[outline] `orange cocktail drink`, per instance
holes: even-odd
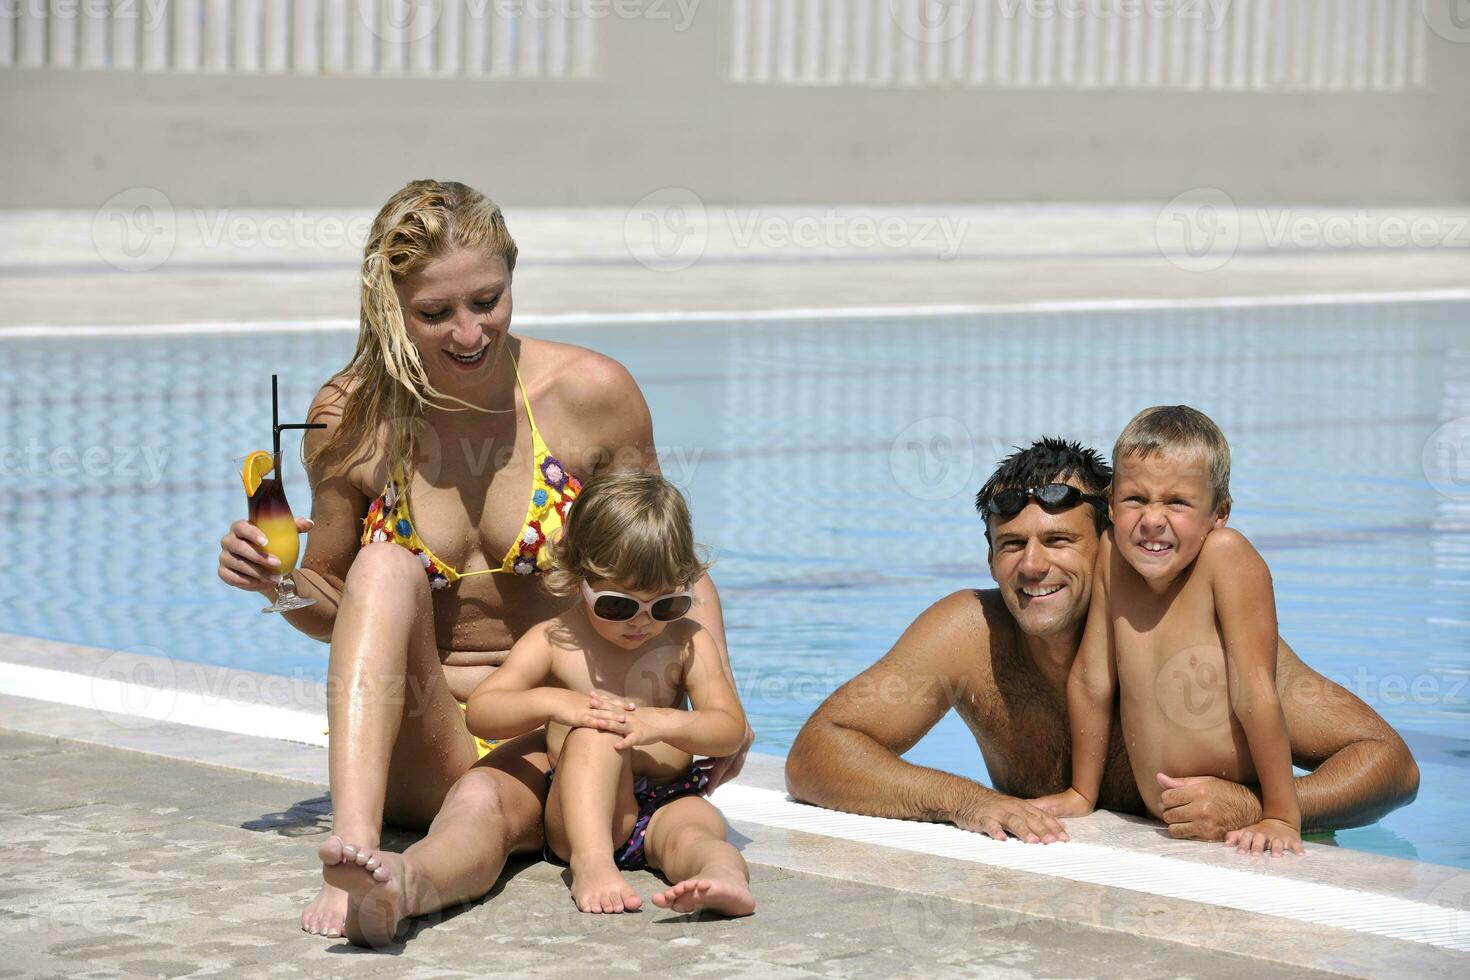
[[[314,601],[296,595],[291,577],[299,556],[299,531],[284,490],[281,466],[281,453],[259,451],[241,459],[241,473],[248,500],[249,522],[263,532],[267,539],[264,551],[281,561],[277,576],[277,600],[263,612],[278,612],[310,606]]]

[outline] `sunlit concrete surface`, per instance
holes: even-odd
[[[591,965],[614,977],[670,968],[710,977],[892,976],[1087,977],[1124,973],[1131,977],[1450,976],[1470,969],[1466,920],[1470,876],[1460,870],[1310,844],[1307,859],[1276,864],[1237,857],[1218,845],[1173,841],[1147,822],[1104,813],[1068,823],[1078,850],[1116,854],[1119,863],[1174,862],[1202,891],[1221,869],[1253,875],[1263,894],[1322,884],[1349,898],[1328,911],[1341,926],[1302,920],[1323,910],[1296,908],[1268,915],[1168,895],[1178,881],[1136,882],[1126,889],[1069,877],[1066,846],[998,845],[1009,861],[1060,860],[1049,874],[918,850],[913,839],[938,833],[969,839],[951,828],[849,818],[785,801],[779,758],[756,756],[723,799],[761,904],[754,918],[732,922],[647,911],[617,919],[579,915],[569,902],[558,868],[538,863],[514,863],[505,884],[479,903],[415,923],[402,944],[373,955],[296,932],[294,915],[315,889],[312,852],[330,830],[322,747],[179,723],[154,707],[184,705],[184,695],[211,699],[222,718],[233,708],[267,704],[306,714],[320,709],[321,689],[213,667],[182,665],[161,673],[149,658],[7,636],[0,641],[0,759],[7,786],[0,805],[6,875],[0,890],[0,940],[9,951],[0,976],[299,975],[584,975]],[[1406,941],[1373,934],[1393,906],[1410,909]],[[802,831],[783,825],[782,808],[801,810]],[[657,879],[640,873],[634,885],[648,895]],[[397,832],[385,843],[400,849],[414,838]],[[880,835],[851,833],[853,820]],[[133,685],[120,699],[107,684]]]
[[[1049,301],[1150,301],[1460,290],[1470,287],[1470,208],[1260,208],[1206,191],[1158,205],[724,207],[672,190],[634,208],[507,208],[507,222],[521,249],[513,293],[517,315],[616,314],[1013,304]],[[92,212],[0,211],[0,326],[210,323],[237,321],[357,320],[360,256],[372,215],[368,210],[191,210],[139,197]]]

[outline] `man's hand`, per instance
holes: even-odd
[[[1004,841],[1008,834],[1028,843],[1051,843],[1070,840],[1060,820],[1021,799],[996,795],[961,806],[951,817],[954,824],[964,830],[986,834],[995,840]]]
[[[1156,778],[1163,791],[1160,802],[1163,818],[1168,825],[1171,837],[1207,841],[1222,841],[1230,833],[1256,823],[1261,817],[1261,801],[1252,790],[1238,783],[1210,776],[1194,776],[1178,779],[1158,772]]]
[[[753,730],[747,722],[744,739],[739,749],[731,755],[719,758],[700,760],[698,765],[705,770],[708,776],[708,781],[704,790],[705,795],[711,793],[722,784],[735,778],[741,770],[755,738]]]
[[[1085,816],[1093,812],[1094,806],[1089,800],[1076,790],[1070,787],[1063,792],[1029,800],[1032,805],[1056,817],[1066,817]]]

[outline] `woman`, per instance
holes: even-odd
[[[308,548],[294,579],[297,592],[317,603],[285,615],[294,628],[331,644],[328,678],[329,765],[334,834],[319,850],[327,882],[300,917],[304,931],[377,944],[390,940],[398,919],[479,897],[495,884],[508,854],[540,850],[547,764],[542,731],[495,746],[475,740],[464,724],[463,703],[529,626],[555,616],[566,603],[539,588],[547,536],[556,534],[583,481],[614,461],[658,471],[647,405],[629,373],[610,358],[571,345],[511,336],[512,278],[518,250],[495,203],[462,183],[415,180],[391,198],[375,218],[363,263],[360,337],[352,360],[314,397],[308,418],[328,427],[307,432],[304,451],[314,499]],[[275,572],[254,526],[238,520],[223,540],[218,573],[228,585],[272,594]],[[729,673],[718,595],[706,577],[697,589],[697,619],[716,636]],[[402,855],[377,851],[383,819],[429,833]],[[712,785],[735,776],[753,738],[748,728],[742,750],[712,765]]]

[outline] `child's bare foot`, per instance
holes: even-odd
[[[709,876],[688,878],[673,885],[665,891],[652,895],[652,901],[656,906],[683,913],[706,909],[724,915],[734,917],[749,915],[755,910],[755,901],[747,883],[742,876],[717,872]]]
[[[323,865],[323,874],[328,886],[341,889],[348,898],[343,930],[353,944],[376,948],[392,944],[401,917],[404,899],[403,880],[403,857],[397,853],[354,847],[334,835],[318,849]]]
[[[613,863],[604,859],[586,863],[573,862],[571,892],[578,909],[583,912],[594,913],[618,913],[636,911],[641,907],[642,899],[629,885]]]
[[[318,894],[304,909],[300,918],[301,929],[308,933],[336,939],[342,935],[348,904],[348,894],[340,889],[324,883]]]

